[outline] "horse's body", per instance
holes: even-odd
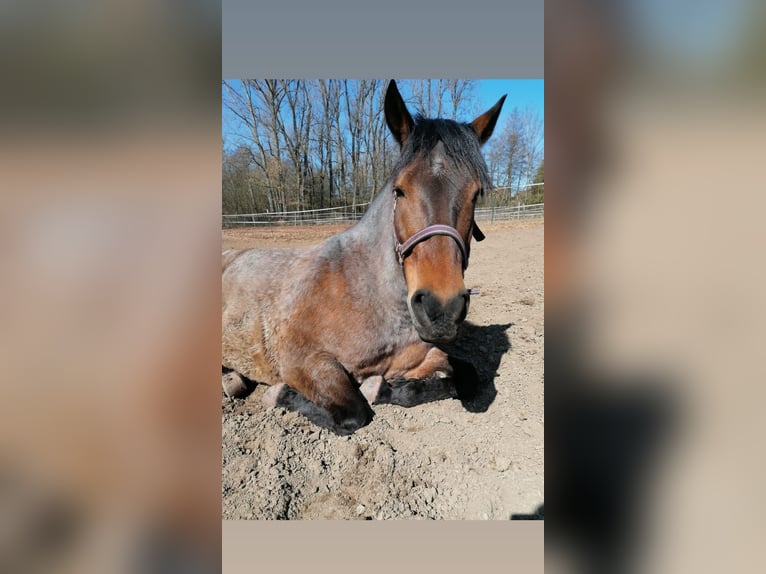
[[[223,366],[255,382],[274,385],[268,394],[272,403],[294,409],[340,433],[352,432],[370,422],[373,413],[368,403],[389,402],[407,405],[457,394],[456,385],[470,392],[468,378],[476,377],[473,368],[450,357],[435,345],[455,338],[468,306],[468,293],[462,281],[471,233],[480,234],[473,220],[473,201],[487,180],[485,164],[468,165],[493,129],[502,101],[472,124],[418,119],[413,123],[392,81],[386,97],[386,120],[403,151],[394,175],[355,226],[315,246],[303,249],[233,250],[224,251],[222,268]],[[416,131],[421,124],[438,132],[422,134]],[[475,147],[467,157],[459,155],[468,144]],[[411,245],[400,239],[414,238]]]
[[[406,286],[392,246],[391,230],[384,234],[371,233],[365,222],[308,249],[253,249],[224,253],[223,287],[225,304],[223,311],[224,325],[223,352],[228,361],[226,365],[252,380],[268,384],[277,384],[283,380],[280,370],[280,357],[288,354],[295,359],[309,359],[300,355],[318,352],[331,354],[357,381],[376,374],[390,379],[407,377],[408,372],[422,361],[429,346],[421,340],[414,328],[406,303]],[[374,223],[376,211],[382,209],[392,212],[383,195],[379,196],[366,215]],[[370,272],[381,268],[390,268],[390,273]],[[408,357],[402,354],[409,348]]]

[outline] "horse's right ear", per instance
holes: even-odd
[[[384,108],[386,122],[392,134],[401,147],[403,147],[412,131],[414,123],[410,114],[399,92],[394,80],[391,80],[388,86],[385,97]]]
[[[474,120],[471,124],[479,139],[481,146],[489,139],[495,127],[496,123],[504,102],[508,94],[502,96],[498,102],[489,110]]]

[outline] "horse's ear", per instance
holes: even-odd
[[[389,84],[386,92],[384,104],[385,118],[389,129],[400,146],[403,147],[412,131],[414,123],[410,114],[399,92],[394,80],[391,80]]]
[[[494,129],[502,107],[507,95],[503,95],[500,99],[492,108],[475,119],[471,124],[478,137],[481,144],[483,145],[490,137]]]

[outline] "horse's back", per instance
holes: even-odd
[[[226,269],[231,263],[243,250],[231,249],[227,249],[222,254],[222,272],[226,270]]]

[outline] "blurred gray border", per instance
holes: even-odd
[[[368,4],[354,0],[223,0],[223,39],[222,74],[224,78],[280,77],[285,78],[347,77],[362,78],[385,76],[403,78],[439,77],[482,78],[542,78],[544,69],[543,44],[543,0],[444,0],[429,3],[398,0],[387,0]]]

